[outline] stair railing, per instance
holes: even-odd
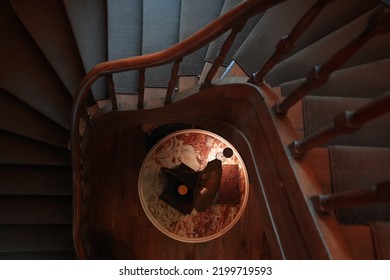
[[[329,4],[334,2],[336,0],[317,0],[302,17],[290,32],[290,33],[282,38],[276,45],[276,50],[265,63],[260,70],[252,74],[248,82],[255,84],[259,84],[263,81],[265,77],[274,66],[287,54],[294,48],[295,44],[298,40],[305,32],[309,28],[313,22],[324,8]]]
[[[335,54],[326,62],[322,65],[316,65],[309,74],[304,82],[281,102],[276,103],[273,108],[274,113],[278,116],[284,117],[289,109],[298,102],[312,90],[325,84],[328,80],[331,74],[344,64],[364,46],[368,42],[375,36],[390,32],[390,1],[386,0],[382,0],[383,4],[379,8],[369,19],[366,28],[354,39]]]
[[[106,76],[109,82],[109,94],[112,104],[112,110],[118,109],[118,106],[115,95],[115,86],[112,79],[112,74],[127,71],[139,71],[138,98],[138,109],[144,109],[145,69],[164,65],[174,63],[166,96],[165,105],[171,104],[172,98],[172,90],[177,81],[177,74],[182,58],[194,52],[208,44],[226,32],[232,30],[224,44],[216,59],[216,64],[210,70],[205,81],[204,87],[211,86],[211,81],[215,74],[218,64],[224,57],[231,46],[237,34],[249,19],[285,0],[246,0],[234,8],[186,39],[173,46],[162,51],[145,55],[111,61],[101,63],[95,66],[83,79],[74,100],[71,121],[71,146],[72,152],[74,207],[74,241],[77,254],[80,259],[86,259],[88,256],[81,235],[81,192],[83,180],[82,165],[82,158],[83,153],[81,145],[82,139],[82,133],[80,129],[81,120],[87,118],[85,123],[89,123],[88,117],[83,113],[90,90],[95,81],[101,77]]]
[[[311,197],[310,199],[314,208],[318,214],[322,215],[329,214],[333,209],[353,208],[382,203],[390,203],[390,181],[378,183],[366,188],[358,189],[331,194],[323,194]]]
[[[370,102],[364,106],[354,111],[346,111],[335,117],[332,124],[329,125],[318,130],[312,134],[302,139],[294,141],[288,146],[291,154],[297,158],[303,157],[308,150],[325,144],[334,138],[340,135],[353,133],[358,130],[366,123],[376,118],[377,118],[390,111],[390,92],[388,92]]]

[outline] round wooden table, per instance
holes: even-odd
[[[208,131],[197,129],[187,129],[178,131],[167,136],[158,142],[150,151],[144,161],[139,175],[138,190],[141,204],[148,218],[156,228],[166,235],[178,241],[193,243],[206,242],[221,236],[234,226],[243,214],[248,198],[249,188],[247,172],[243,161],[236,149],[226,140],[217,134]],[[186,211],[176,207],[162,199],[162,195],[167,186],[167,181],[161,171],[161,167],[174,168],[183,164],[195,171],[202,171],[208,163],[217,158],[222,162],[222,175],[220,187],[213,201],[205,211],[199,212],[187,205]],[[178,190],[182,195],[188,191],[181,185]]]

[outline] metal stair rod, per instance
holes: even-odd
[[[227,54],[232,46],[238,34],[246,24],[246,19],[245,21],[233,28],[231,32],[223,44],[215,59],[213,64],[206,76],[202,85],[202,87],[206,87],[210,86],[211,82],[216,74],[219,68],[223,63]]]
[[[390,8],[388,4],[383,4],[369,19],[366,28],[354,39],[335,54],[325,63],[322,66],[318,65],[309,73],[305,81],[293,92],[281,102],[276,104],[273,108],[274,113],[279,116],[284,116],[290,108],[298,102],[313,89],[321,86],[327,82],[331,74],[350,59],[355,54],[369,41],[375,36],[386,33],[390,31]]]
[[[166,95],[165,105],[167,105],[171,104],[172,100],[172,96],[176,86],[178,79],[178,75],[181,61],[183,60],[181,59],[178,60],[177,59],[172,67],[171,76],[168,85]]]
[[[111,73],[107,74],[106,73],[106,77],[108,86],[109,99],[110,98],[112,105],[112,109],[113,111],[117,111],[118,109],[118,105],[116,96],[115,91],[115,87],[113,78],[113,74]]]
[[[315,147],[321,146],[337,136],[343,134],[348,134],[360,129],[362,125],[390,111],[390,92],[388,92],[364,106],[354,111],[346,111],[335,117],[332,124],[319,130],[312,134],[300,140],[295,141],[289,145],[289,150],[294,157],[302,157],[309,150]]]
[[[324,8],[329,4],[334,2],[336,0],[317,0],[308,10],[294,27],[289,34],[285,36],[277,43],[275,51],[265,63],[262,68],[252,75],[248,81],[250,83],[257,84],[261,83],[268,72],[288,53],[292,50],[295,44],[298,40],[305,32],[309,28],[313,22]]]
[[[144,104],[145,86],[145,69],[141,69],[137,71],[139,71],[138,86],[138,103],[137,107],[138,109],[142,109],[144,108]]]
[[[335,209],[346,208],[353,208],[379,203],[390,203],[390,181],[385,181],[387,182],[382,182],[363,189],[359,189],[341,192],[333,194],[319,195],[311,197],[310,199],[314,208],[318,214],[328,214],[331,210]]]

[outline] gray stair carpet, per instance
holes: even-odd
[[[59,251],[42,251],[20,252],[7,252],[1,253],[0,251],[0,260],[73,260],[77,259],[77,257],[75,251],[71,249],[67,250]]]
[[[72,196],[72,170],[70,166],[56,166],[12,165],[0,165],[0,176],[1,180],[0,189],[0,195],[17,195],[64,196]]]
[[[0,129],[43,142],[65,148],[68,146],[69,140],[69,133],[66,129],[51,121],[41,114],[11,95],[1,89],[0,90]]]
[[[13,164],[42,165],[65,166],[70,166],[70,154],[69,150],[50,145],[34,140],[20,136],[4,131],[0,130],[0,164]]]
[[[143,0],[143,16],[142,47],[142,54],[147,54],[163,50],[177,43],[179,39],[179,30],[181,7],[181,0],[168,0],[164,1],[164,5],[161,5],[161,0]],[[146,76],[145,87],[167,87],[171,71],[172,64],[152,68],[146,70]]]
[[[311,134],[323,127],[332,124],[333,118],[347,110],[355,110],[367,104],[372,99],[360,98],[330,97],[308,96],[303,99],[303,110],[305,134],[306,136]],[[357,131],[350,134],[338,136],[328,143],[332,145],[368,146],[379,147],[390,147],[390,113],[387,113],[378,118],[366,123],[362,128]]]
[[[245,72],[249,75],[257,71],[273,53],[275,51],[275,47],[278,41],[289,32],[312,4],[315,0],[292,0],[290,1],[286,1],[266,11],[259,21],[237,51],[233,58],[242,68]]]
[[[85,0],[81,1],[77,0],[63,0],[64,5],[69,19],[78,48],[84,66],[85,72],[90,71],[95,65],[101,62],[107,61],[107,21],[106,0]],[[107,96],[107,87],[104,79],[99,78],[92,87],[92,92],[96,100],[105,99]]]
[[[125,0],[107,0],[107,13],[108,35],[108,59],[113,60],[137,56],[141,55],[142,41],[142,18],[143,0],[137,0],[129,1]],[[137,93],[138,79],[138,71],[132,71],[130,72],[120,73],[114,74],[114,78],[115,88],[117,93]]]
[[[244,27],[241,31],[237,36],[231,48],[227,54],[223,63],[224,67],[225,66],[229,65],[234,55],[243,43],[247,37],[252,31],[255,26],[262,17],[264,13],[260,13],[260,14],[249,19]],[[215,41],[211,42],[207,51],[205,61],[208,62],[213,62],[215,59],[224,42],[230,33],[228,32],[219,37]],[[220,15],[224,14],[242,2],[242,0],[226,0],[224,4]]]
[[[331,168],[333,193],[369,187],[377,183],[390,180],[389,165],[390,167],[390,148],[363,147],[331,146],[329,148]],[[390,204],[379,204],[348,209],[340,209],[336,211],[340,222],[347,224],[365,224],[376,221],[390,221]]]
[[[204,0],[199,0],[195,1],[191,0],[182,0],[180,22],[179,41],[182,41],[208,24],[218,17],[221,11],[222,6],[224,2],[223,0],[216,0],[212,1]],[[180,66],[180,75],[199,75],[202,70],[208,46],[204,46],[204,47],[184,58]]]
[[[68,19],[61,0],[46,0],[40,1],[38,6],[34,1],[18,0],[11,0],[12,6],[18,16],[26,28],[46,57],[64,84],[71,95],[74,96],[81,80],[85,74],[80,57]]]
[[[369,16],[377,9],[373,9],[360,17],[318,41],[303,49],[276,65],[272,71],[266,76],[266,80],[270,85],[275,86],[285,82],[305,77],[312,70],[315,65],[320,65],[326,62],[330,57],[345,46],[361,33],[366,27]],[[390,57],[390,36],[383,34],[375,37],[362,47],[363,48],[344,64],[340,68],[345,68],[378,60],[384,59]]]
[[[39,196],[31,195],[27,196],[17,195],[2,195],[0,198],[0,224],[72,224],[72,196]]]
[[[259,69],[272,54],[276,50],[275,45],[281,38],[289,33],[300,18],[309,8],[315,1],[300,1],[299,5],[296,1],[288,1],[266,12],[263,20],[259,23],[255,30],[244,43],[233,59],[248,73],[253,73]],[[329,34],[375,7],[379,2],[375,0],[354,0],[352,1],[336,1],[326,6],[317,17],[312,24],[296,43],[294,47],[286,57],[288,57]],[[261,52],[255,50],[261,47]],[[283,17],[283,21],[279,20]]]
[[[42,53],[18,19],[14,16],[3,23],[0,27],[0,35],[4,43],[0,45],[0,87],[19,99],[58,124],[65,128],[69,128],[69,122],[70,118],[69,114],[72,103],[72,98]]]
[[[369,98],[373,98],[379,96],[390,88],[390,81],[389,77],[390,69],[390,59],[384,59],[368,63],[347,68],[336,70],[330,77],[326,84],[310,91],[309,95],[324,96],[354,97]],[[305,81],[305,78],[287,82],[280,85],[281,91],[283,96],[288,96],[299,86]]]
[[[68,224],[60,225],[31,225],[0,225],[0,232],[1,236],[0,241],[0,257],[5,256],[8,254],[15,254],[18,259],[23,258],[27,253],[26,257],[34,252],[45,252],[68,251],[73,250],[72,225]],[[17,256],[19,251],[21,255]]]

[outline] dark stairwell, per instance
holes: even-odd
[[[317,213],[309,197],[361,189],[390,180],[390,120],[387,112],[354,133],[334,138],[294,157],[291,143],[331,124],[334,117],[346,110],[357,110],[390,90],[390,35],[385,32],[372,38],[354,55],[334,71],[324,86],[316,88],[292,106],[284,117],[276,117],[272,110],[275,104],[294,94],[314,66],[326,64],[334,54],[365,30],[369,17],[390,3],[377,0],[329,1],[300,0],[274,1],[276,5],[253,16],[242,29],[218,68],[212,82],[207,80],[207,74],[225,41],[227,33],[185,57],[176,68],[178,80],[172,79],[173,62],[144,70],[126,71],[98,79],[88,92],[80,125],[82,175],[72,177],[71,129],[79,125],[72,122],[72,102],[79,92],[83,77],[99,63],[158,52],[181,42],[211,22],[245,1],[233,0],[171,0],[167,1],[149,0],[42,0],[0,0],[0,155],[0,259],[134,258],[141,259],[320,259],[390,259],[389,223],[390,217],[389,198],[380,204],[329,210],[328,214]],[[239,147],[247,166],[251,181],[251,193],[245,214],[233,229],[217,240],[203,244],[184,244],[164,236],[151,225],[139,204],[137,189],[138,172],[147,151],[145,140],[167,124],[172,131],[180,127],[201,127],[220,134]],[[259,70],[273,53],[279,40],[289,32],[315,2],[326,4],[293,47],[260,81],[253,81],[252,74]],[[79,186],[77,179],[82,183],[82,196],[75,195],[75,186]],[[383,29],[389,31],[388,14]],[[173,98],[166,99],[167,87]]]

